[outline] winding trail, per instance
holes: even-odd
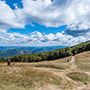
[[[62,78],[61,84],[59,86],[53,85],[49,84],[51,85],[46,85],[42,87],[38,88],[37,86],[34,90],[90,90],[90,83],[87,85],[83,84],[85,83],[75,81],[68,77],[67,74],[74,72],[81,72],[78,68],[76,63],[74,62],[77,60],[76,56],[74,56],[70,57],[71,61],[69,62],[61,63],[61,65],[68,65],[71,67],[62,70],[62,69],[49,68],[43,67],[35,67],[34,65],[38,64],[37,65],[39,64],[35,63],[37,64],[32,64],[32,66],[30,66],[37,70],[40,70],[44,72],[45,71],[46,72],[50,72],[50,73]],[[50,65],[50,63],[47,63],[47,65]],[[90,73],[87,72],[88,75],[90,75]],[[42,65],[45,63],[41,63]],[[26,66],[29,67],[29,65]]]
[[[70,62],[70,63],[74,63],[75,59],[75,57],[73,55],[72,58]]]
[[[70,68],[69,69],[61,70],[54,69],[50,68],[37,68],[37,69],[49,72],[52,72],[56,75],[62,78],[62,80],[61,85],[56,87],[57,86],[50,85],[52,86],[48,85],[50,86],[45,86],[44,88],[40,88],[36,90],[90,90],[89,85],[90,87],[90,84],[87,86],[82,83],[75,81],[68,77],[67,74],[73,72],[78,72],[77,65],[73,62],[75,62],[75,58],[73,55],[70,62],[69,61],[70,65]]]

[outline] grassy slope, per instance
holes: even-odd
[[[71,60],[72,57],[68,57],[66,58],[60,59],[53,61],[47,61],[35,63],[12,63],[12,64],[9,68],[6,63],[0,64],[0,90],[89,90],[90,88],[90,51],[86,52],[85,52],[75,55],[75,61],[76,62],[72,63],[67,62],[67,59]]]

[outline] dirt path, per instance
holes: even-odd
[[[60,85],[58,86],[53,85],[49,85],[38,88],[37,86],[34,90],[90,90],[90,85],[88,85],[90,84],[86,85],[83,83],[75,81],[68,77],[67,74],[73,72],[79,72],[79,69],[78,71],[77,66],[75,62],[75,56],[72,56],[71,61],[66,63],[67,62],[61,64],[68,65],[70,66],[70,68],[62,69],[64,70],[60,69],[49,68],[41,67],[35,67],[36,64],[39,65],[36,63],[32,64],[34,63],[31,64],[27,63],[23,63],[19,64],[21,63],[16,63],[16,65],[20,67],[20,66],[24,66],[25,64],[25,67],[29,67],[30,68],[31,67],[32,69],[32,67],[36,69],[36,70],[40,70],[44,72],[45,71],[46,72],[50,72],[56,75],[56,78],[58,76],[62,78],[62,81]],[[90,74],[89,72],[86,72],[89,76]]]
[[[75,57],[73,55],[72,58],[70,62],[70,63],[74,63],[75,59]]]
[[[78,72],[77,65],[73,62],[75,62],[75,58],[73,55],[71,61],[69,64],[70,64],[70,68],[68,69],[63,70],[48,68],[42,68],[44,67],[40,68],[37,68],[37,69],[49,72],[52,72],[56,75],[62,78],[62,80],[61,85],[57,87],[57,86],[50,85],[46,87],[38,89],[39,90],[90,90],[89,84],[88,86],[83,84],[84,83],[78,82],[77,82],[73,80],[68,77],[67,78],[67,74],[71,72],[76,72],[74,71]]]

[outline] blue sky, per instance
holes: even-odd
[[[84,0],[80,1],[74,0],[67,0],[67,2],[64,0],[0,0],[0,22],[0,46],[40,46],[62,46],[71,46],[90,40],[89,36],[90,30],[90,22],[89,18],[90,12],[90,6],[89,8],[90,1],[87,1],[87,2]]]
[[[29,25],[26,25],[24,29],[12,28],[8,30],[9,33],[16,32],[18,32],[22,34],[28,34],[32,32],[36,31],[47,34],[51,33],[56,34],[58,32],[62,32],[64,30],[66,30],[64,29],[68,26],[66,25],[58,27],[46,27],[42,25],[40,25],[36,23],[34,23],[34,26],[27,24]]]
[[[57,34],[55,33],[60,32],[64,30],[65,30],[65,29],[67,25],[63,25],[58,27],[47,27],[43,25],[41,25],[37,23],[33,22],[35,23],[31,23],[35,26],[33,26],[29,24],[25,25],[25,28],[24,29],[20,28],[21,29],[15,28],[11,28],[7,31],[10,33],[15,32],[23,34],[28,34],[32,32],[36,31],[47,34],[52,33]],[[15,7],[14,4],[16,4],[16,2],[19,8],[23,8],[22,1],[23,0],[4,0],[6,1],[6,5],[7,3],[14,11]],[[53,2],[53,0],[50,1]],[[34,0],[34,1],[35,1],[36,0]]]
[[[1,1],[6,1],[6,5],[7,3],[12,9],[16,9],[15,8],[14,4],[17,3],[19,7],[19,8],[23,8],[22,1],[23,0],[3,0]]]

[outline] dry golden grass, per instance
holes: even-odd
[[[75,55],[75,62],[73,63],[67,62],[67,59],[71,60],[72,57],[69,57],[56,60],[52,61],[48,61],[33,63],[12,63],[12,65],[8,67],[6,63],[0,63],[0,90],[81,90],[86,89],[84,90],[90,89],[90,80],[89,82],[90,76],[90,51],[79,54]],[[83,83],[87,82],[88,84],[86,85]]]
[[[60,85],[62,79],[59,77],[55,75],[51,72],[50,72],[39,70],[36,69],[28,66],[20,67],[16,66],[12,66],[8,67],[9,66],[5,67],[3,65],[0,69],[0,90],[4,88],[3,86],[5,85],[7,87],[11,87],[9,86],[13,87],[14,86],[16,88],[21,88],[22,90],[25,89],[25,90],[29,89],[33,88],[32,89],[36,87],[40,87],[46,85],[46,84],[49,85],[47,84],[56,85]],[[7,90],[12,90],[12,89],[4,89]],[[16,90],[14,88],[13,90]]]
[[[90,71],[90,51],[86,52],[84,52],[77,55],[75,57],[76,62],[75,62],[79,70],[80,69],[84,71]]]

